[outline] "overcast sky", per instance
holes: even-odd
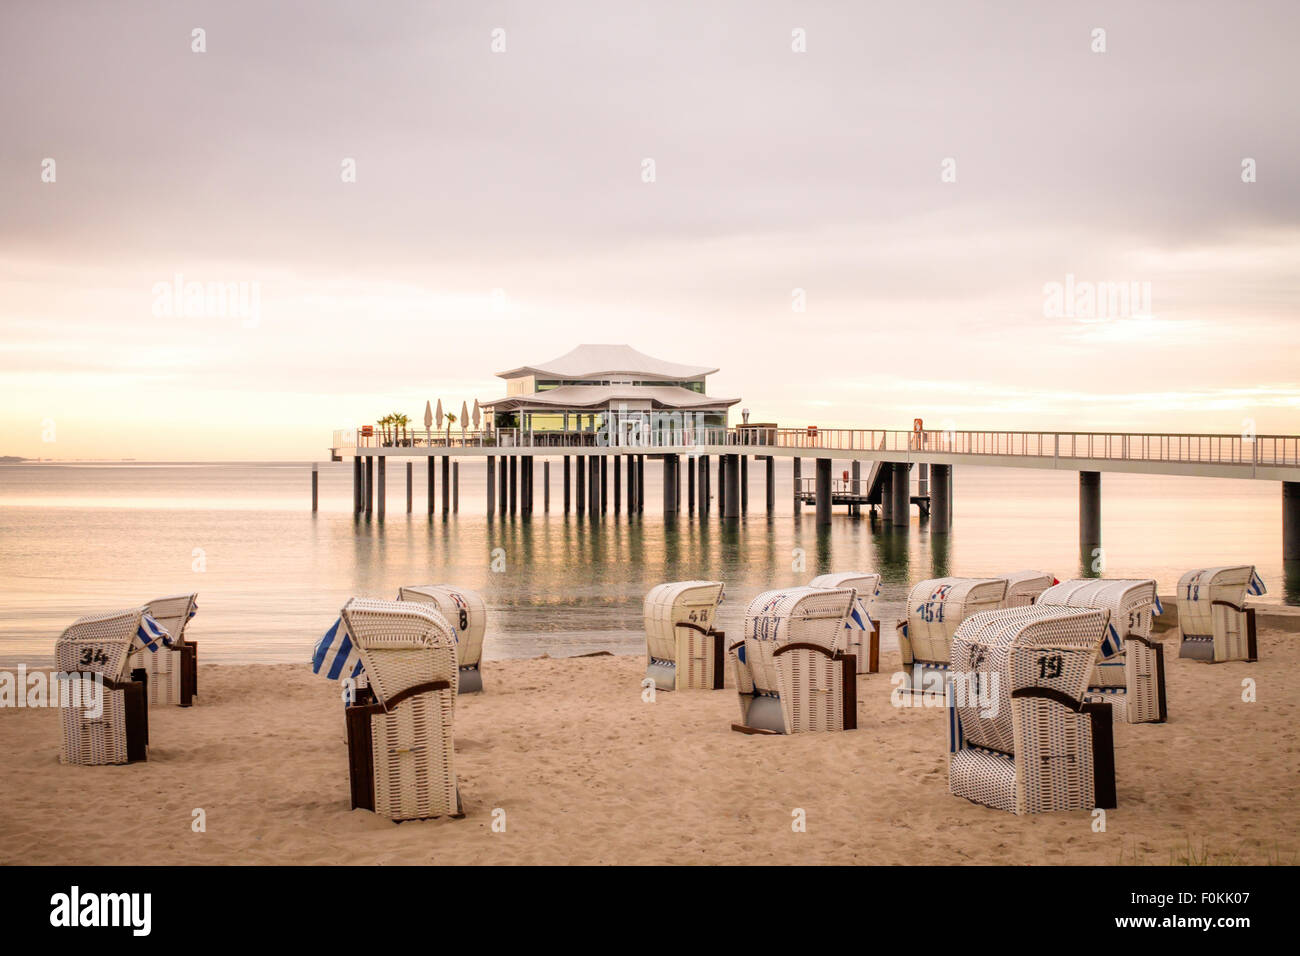
[[[1293,2],[940,3],[616,2],[67,2],[4,0],[0,19],[0,453],[46,457],[321,458],[332,429],[400,410],[418,419],[428,398],[452,407],[504,394],[495,372],[555,357],[580,343],[624,342],[667,360],[720,367],[709,391],[742,398],[757,420],[826,426],[979,428],[1141,430],[1300,432],[1300,5]],[[246,284],[259,295],[257,320],[213,309],[169,315],[158,290],[180,274],[186,282]],[[1151,300],[1111,314],[1050,315],[1048,287],[1073,283],[1148,282]]]

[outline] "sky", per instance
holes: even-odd
[[[708,391],[741,399],[753,420],[824,427],[986,429],[1300,433],[1300,6],[1292,2],[989,3],[603,2],[76,2],[5,0],[0,22],[0,453],[42,458],[315,459],[326,457],[331,433],[397,411],[421,420],[427,399],[451,408],[505,394],[496,372],[553,358],[582,343],[625,343],[669,361],[720,367]],[[176,283],[239,289],[235,303],[173,296]]]

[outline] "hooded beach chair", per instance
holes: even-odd
[[[1087,688],[1098,650],[1107,633],[1109,611],[1040,605],[979,613],[965,620],[953,636],[948,684],[949,791],[974,802],[1018,814],[1063,810],[1090,810],[1116,807],[1112,717],[1107,703],[1091,699]]]
[[[1034,570],[1021,570],[1007,576],[1008,585],[1007,590],[1006,607],[1013,608],[1033,605],[1044,591],[1058,583],[1052,574]]]
[[[855,604],[846,621],[846,640],[845,653],[854,655],[857,663],[857,674],[876,673],[879,668],[879,637],[880,629],[876,606],[880,588],[881,574],[865,572],[840,572],[820,575],[811,580],[808,586],[834,589],[852,587],[857,593]]]
[[[940,687],[948,669],[952,638],[960,624],[973,614],[1006,607],[1007,578],[966,578],[946,577],[921,581],[912,588],[907,599],[905,619],[899,622],[898,634],[900,654],[913,691],[920,692],[931,686]]]
[[[723,595],[724,583],[713,581],[688,581],[661,584],[651,589],[644,600],[644,618],[647,646],[646,678],[653,680],[657,690],[702,689],[722,689],[724,685],[724,654],[725,632],[713,630],[717,607]]]
[[[164,632],[148,614],[144,606],[82,617],[69,626],[56,642],[55,657],[59,676],[61,732],[60,761],[66,764],[95,765],[120,764],[147,760],[148,716],[147,671],[142,667],[132,668],[133,648],[140,647],[146,654],[158,652],[163,645]]]
[[[168,640],[154,654],[137,645],[132,653],[132,667],[143,667],[148,673],[147,687],[150,704],[190,707],[197,692],[197,644],[186,637],[187,624],[197,611],[196,594],[181,594],[157,599],[147,604],[147,612],[168,635]]]
[[[432,605],[413,601],[397,602],[353,597],[343,606],[338,623],[317,646],[312,665],[324,676],[354,677],[363,671],[370,688],[346,709],[352,809],[364,808],[400,821],[463,813],[454,770],[453,720],[457,687],[457,641],[451,625]]]
[[[857,595],[853,588],[832,589],[799,586],[764,592],[753,600],[746,612],[743,640],[733,642],[727,651],[739,695],[741,722],[731,729],[749,734],[782,734],[856,729],[856,663],[852,655],[844,655],[845,623]]]
[[[1253,662],[1258,659],[1255,609],[1245,607],[1245,595],[1262,595],[1267,591],[1253,565],[1201,569],[1187,572],[1180,579],[1177,592],[1178,617],[1181,636],[1179,657],[1209,662],[1240,660]]]
[[[1041,594],[1036,604],[1107,609],[1110,613],[1108,636],[1101,644],[1089,689],[1090,694],[1110,701],[1115,720],[1131,723],[1164,722],[1167,718],[1163,646],[1150,638],[1154,616],[1162,612],[1154,579],[1075,579],[1053,586]]]
[[[452,585],[424,585],[399,587],[398,600],[418,602],[434,606],[451,624],[457,638],[458,672],[458,693],[474,693],[483,691],[481,668],[481,658],[486,625],[486,607],[482,597],[475,591]]]

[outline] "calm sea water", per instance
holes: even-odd
[[[401,584],[449,582],[480,590],[490,607],[486,658],[558,656],[602,650],[633,654],[643,650],[642,599],[651,585],[670,580],[707,577],[726,581],[727,599],[719,614],[722,628],[737,634],[746,604],[760,590],[799,583],[831,570],[877,569],[883,574],[882,617],[892,621],[911,582],[940,574],[985,575],[1039,567],[1063,578],[1079,574],[1077,474],[1070,472],[955,467],[953,532],[933,537],[915,514],[907,532],[837,513],[829,530],[816,528],[809,509],[793,518],[790,464],[777,462],[777,514],[764,515],[763,468],[750,467],[750,516],[726,524],[717,516],[663,520],[658,461],[646,460],[647,505],[643,516],[591,519],[563,515],[559,462],[552,464],[551,512],[543,513],[539,462],[534,517],[485,518],[483,465],[462,462],[459,514],[430,520],[424,512],[424,467],[415,467],[415,515],[406,515],[404,465],[389,467],[387,520],[353,520],[350,463],[321,465],[321,512],[310,512],[310,465],[300,463],[0,464],[0,662],[49,663],[61,628],[83,613],[138,604],[163,594],[197,590],[201,610],[192,627],[207,662],[302,662],[349,595],[393,597]],[[1155,577],[1166,595],[1187,568],[1226,563],[1256,563],[1274,601],[1285,600],[1281,557],[1280,494],[1278,483],[1105,474],[1103,478],[1103,535],[1107,576]],[[490,570],[491,552],[504,550],[505,571]],[[804,551],[805,570],[795,570],[796,548]],[[1300,603],[1300,587],[1293,585],[1291,603]]]

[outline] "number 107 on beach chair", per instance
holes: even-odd
[[[661,584],[651,589],[644,600],[644,617],[647,645],[646,680],[653,680],[656,690],[722,689],[724,685],[724,633],[713,629],[717,606],[721,601],[724,585],[716,581],[687,581]]]
[[[739,695],[741,722],[731,729],[748,734],[778,734],[857,729],[856,658],[842,653],[846,619],[857,595],[854,589],[830,589],[805,586],[764,592],[754,599],[746,613],[743,640],[732,643],[727,652]]]

